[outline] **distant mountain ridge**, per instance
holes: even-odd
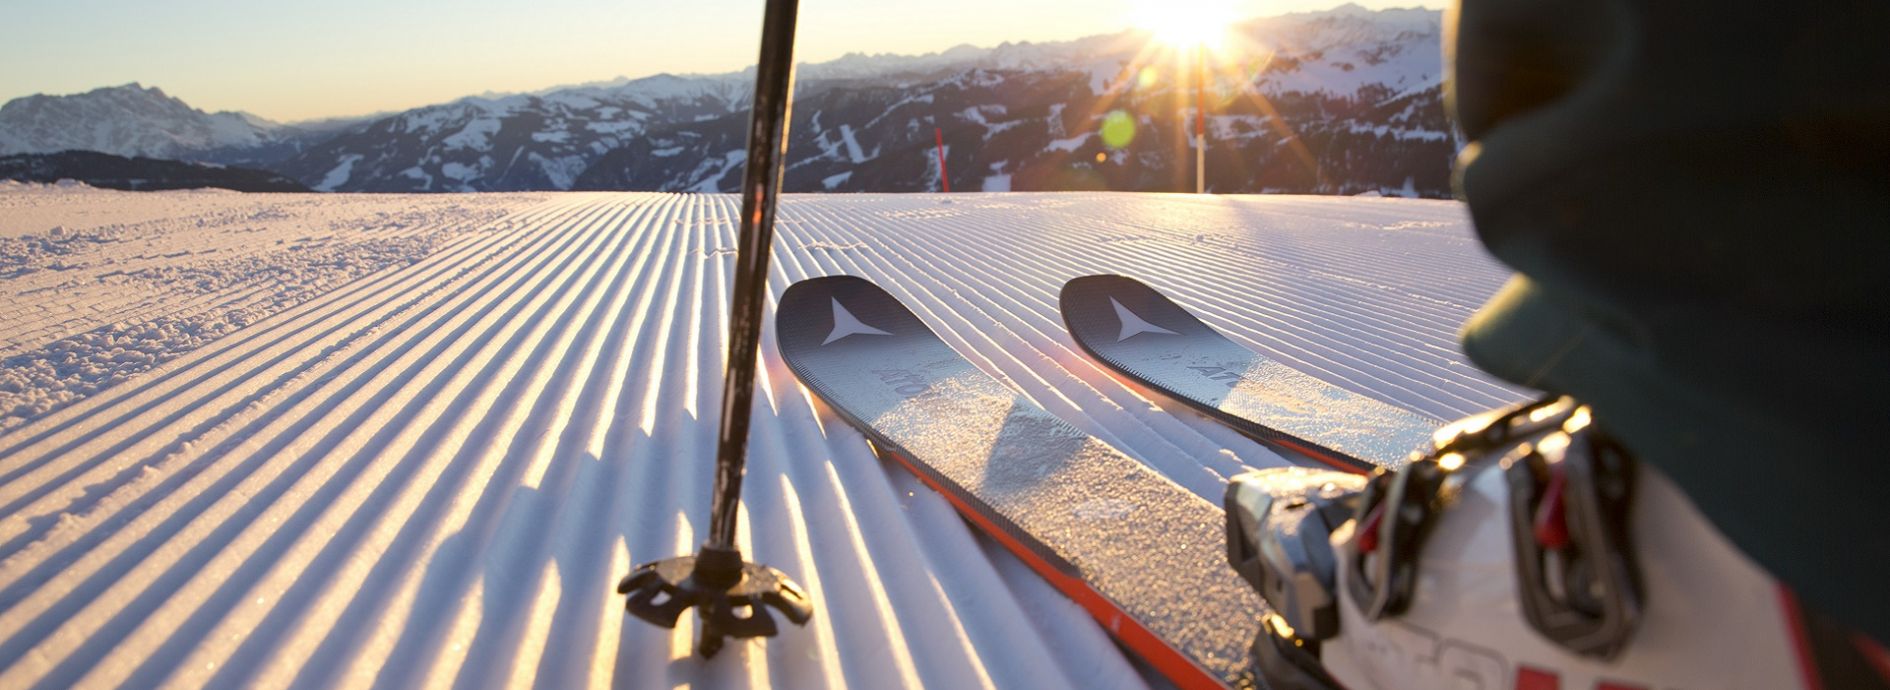
[[[274,143],[282,126],[247,113],[235,112],[210,113],[194,108],[157,88],[133,83],[66,96],[36,95],[15,99],[0,107],[0,154],[43,153],[80,149],[127,156],[179,157],[202,151],[223,148],[255,148]]]
[[[133,83],[62,96],[36,95],[16,98],[0,106],[0,155],[85,150],[127,157],[144,157],[237,164],[277,161],[296,154],[303,146],[358,123],[358,118],[337,118],[293,125],[278,123],[244,112],[205,112],[157,88]]]
[[[42,117],[20,130],[5,115],[23,100],[42,99],[19,113],[53,112],[42,96],[16,100],[0,112],[0,152],[20,140],[113,146],[116,150],[266,167],[324,191],[488,191],[554,189],[734,190],[739,180],[753,68],[720,75],[665,75],[584,84],[531,93],[463,98],[313,133],[227,113],[203,114],[150,88],[126,87],[171,102],[161,108],[130,97],[94,98],[63,132]],[[958,48],[917,56],[851,54],[824,63],[799,65],[785,188],[790,191],[917,191],[939,189],[934,130],[942,133],[952,189],[1184,189],[1192,175],[1192,151],[1184,147],[1190,126],[1172,54],[1149,50],[1146,34],[1125,32],[1070,41]],[[1385,193],[1430,196],[1448,195],[1449,160],[1458,146],[1441,109],[1441,14],[1432,10],[1369,10],[1349,5],[1331,10],[1253,20],[1238,28],[1252,49],[1230,53],[1210,85],[1208,187],[1223,192]],[[100,101],[168,115],[132,118],[134,125],[101,126]],[[1132,141],[1105,143],[1098,132],[1110,117],[1134,124]]]

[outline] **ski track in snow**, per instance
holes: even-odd
[[[673,633],[625,617],[613,584],[635,563],[693,551],[706,527],[738,208],[735,195],[649,194],[280,197],[168,193],[87,200],[153,247],[214,246],[216,260],[274,252],[280,231],[203,239],[197,220],[293,207],[345,226],[350,213],[431,211],[427,227],[457,227],[418,255],[270,306],[271,311],[0,435],[0,687],[676,687],[1143,687],[1142,677],[1095,623],[1016,560],[970,530],[935,493],[872,455],[861,437],[796,386],[765,328],[740,540],[747,555],[796,577],[819,606],[811,623],[764,644],[734,644],[710,662],[691,656],[692,618]],[[1222,478],[1247,466],[1280,465],[1279,456],[1182,407],[1124,383],[1079,354],[1056,315],[1056,290],[1071,276],[1114,271],[1148,281],[1239,342],[1337,385],[1447,419],[1524,397],[1472,370],[1454,345],[1456,328],[1508,275],[1478,248],[1459,204],[1402,200],[1105,194],[787,196],[780,212],[769,305],[792,280],[846,272],[874,280],[905,301],[954,348],[1037,403],[1217,502]],[[280,288],[234,281],[188,296],[23,288],[47,270],[0,277],[11,298],[0,317],[9,354],[100,328],[257,303]],[[41,236],[44,220],[10,193],[0,237]],[[201,268],[196,252],[167,261]]]

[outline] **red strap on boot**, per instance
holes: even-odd
[[[1550,477],[1544,489],[1544,495],[1537,507],[1533,523],[1534,536],[1538,544],[1549,550],[1560,550],[1567,547],[1570,541],[1566,519],[1564,495],[1566,484],[1566,472],[1562,463],[1557,462],[1549,465]]]
[[[1359,552],[1363,554],[1370,554],[1375,552],[1379,542],[1379,529],[1385,509],[1385,504],[1381,503],[1372,510],[1361,524],[1357,536]]]

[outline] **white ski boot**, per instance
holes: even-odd
[[[1398,469],[1368,477],[1301,468],[1254,471],[1236,478],[1227,491],[1230,562],[1272,605],[1254,649],[1261,673],[1274,688],[1514,688],[1518,690],[1594,689],[1883,687],[1878,649],[1802,613],[1788,592],[1729,544],[1670,481],[1635,460],[1593,424],[1587,408],[1566,399],[1553,399],[1462,420],[1439,431],[1434,449]]]

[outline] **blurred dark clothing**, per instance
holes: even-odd
[[[1463,0],[1446,21],[1449,103],[1470,144],[1460,158],[1457,186],[1489,251],[1521,273],[1465,327],[1464,347],[1477,364],[1513,382],[1582,399],[1642,459],[1672,477],[1738,547],[1796,591],[1806,604],[1882,641],[1890,641],[1890,430],[1890,196],[1890,1],[1781,2],[1647,0]]]

